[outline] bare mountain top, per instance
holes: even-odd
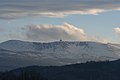
[[[1,70],[10,69],[18,67],[33,65],[38,65],[47,66],[51,65],[55,66],[71,64],[78,63],[83,63],[89,61],[102,61],[111,60],[115,60],[120,58],[120,45],[118,44],[106,44],[95,42],[91,42],[87,41],[85,42],[71,41],[73,42],[67,41],[58,41],[45,43],[33,42],[28,42],[16,40],[11,40],[4,42],[0,43],[0,64]]]

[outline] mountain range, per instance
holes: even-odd
[[[58,41],[42,43],[40,42],[31,42],[16,40],[9,40],[1,43],[0,44],[0,71],[10,70],[13,69],[20,67],[35,65],[44,66],[61,66],[66,65],[79,63],[83,63],[91,61],[111,61],[116,60],[120,58],[120,44],[118,44],[106,43],[108,44],[96,42],[85,41],[81,42],[77,41]]]

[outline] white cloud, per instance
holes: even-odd
[[[120,37],[120,28],[118,27],[119,28],[114,28],[114,30]]]
[[[13,19],[25,17],[30,16],[51,17],[63,17],[70,14],[91,14],[95,15],[102,12],[116,10],[120,10],[120,1],[118,0],[0,0],[0,19]]]
[[[63,39],[64,40],[80,41],[94,41],[103,42],[107,42],[107,40],[103,38],[92,36],[87,35],[83,29],[76,27],[73,25],[66,23],[65,23],[61,25],[56,25],[56,26],[48,24],[33,25],[29,25],[24,28],[25,32],[25,37],[27,40],[38,41],[51,41]]]
[[[73,10],[69,11],[58,12],[60,11],[54,12],[45,12],[37,14],[35,15],[41,16],[54,17],[59,17],[60,18],[66,16],[66,15],[79,14],[85,15],[90,14],[97,15],[97,14],[105,11],[101,9],[90,9],[92,10],[79,11],[75,10],[77,11],[71,11]]]

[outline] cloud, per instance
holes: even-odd
[[[114,28],[115,33],[118,33],[116,34],[120,36],[120,28],[118,27],[119,28]]]
[[[92,36],[87,35],[83,29],[76,27],[73,25],[66,23],[61,24],[63,25],[54,25],[56,26],[48,24],[33,25],[29,25],[24,28],[25,32],[25,33],[24,35],[27,40],[38,41],[53,41],[62,39],[63,40],[78,41],[92,41],[103,42],[107,42],[107,40],[103,38]]]
[[[47,17],[63,17],[70,14],[92,14],[96,15],[102,12],[116,10],[120,10],[120,1],[118,0],[0,0],[0,19],[14,19],[26,17],[30,16]]]

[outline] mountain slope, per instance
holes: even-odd
[[[0,70],[4,70],[11,69],[24,66],[35,65],[47,66],[51,65],[55,66],[71,64],[78,63],[83,63],[89,61],[102,61],[111,60],[115,60],[120,58],[119,54],[120,50],[119,45],[113,44],[104,44],[96,42],[78,42],[60,41],[44,43],[32,42],[27,42],[16,40],[10,40],[2,43],[0,43]]]
[[[49,67],[32,66],[23,68],[21,68],[9,71],[10,72],[5,72],[0,78],[1,78],[0,80],[9,80],[7,79],[13,80],[13,78],[16,78],[16,80],[22,80],[21,77],[25,79],[24,80],[116,80],[120,80],[120,60],[118,60],[109,62],[108,61],[104,62],[92,62],[80,64],[76,64],[64,66],[56,67],[53,66]]]

